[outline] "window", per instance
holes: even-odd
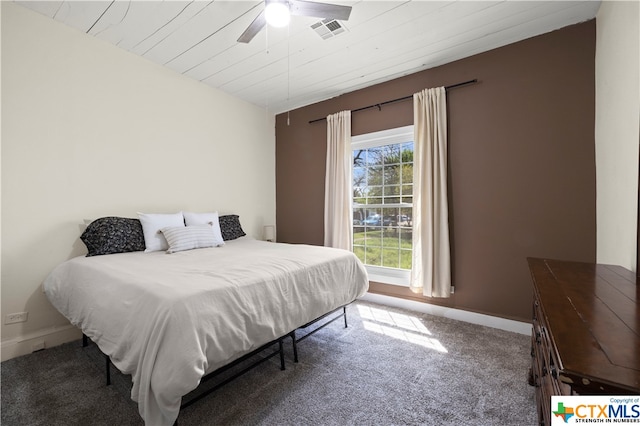
[[[412,205],[413,183],[413,126],[404,127],[352,137],[353,173],[352,191],[353,195],[353,251],[367,267],[374,280],[393,284],[408,285],[412,259]]]

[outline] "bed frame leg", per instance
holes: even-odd
[[[281,367],[281,370],[285,370],[284,348],[283,343],[283,338],[282,338],[278,340],[279,347],[279,351]]]
[[[346,304],[344,307],[343,305],[343,309],[344,323],[346,329],[348,326],[347,321]]]
[[[107,386],[111,385],[110,363],[110,359],[109,356],[105,355],[106,365],[106,384]]]
[[[294,330],[289,334],[292,339],[293,344],[294,360],[295,363],[298,363],[298,358],[297,343],[296,339],[295,330]]]
[[[106,379],[106,384],[107,386],[111,385],[111,381],[110,366],[111,364],[109,356],[108,357],[105,353],[104,357],[105,357]],[[83,332],[82,339],[82,347],[87,347],[88,345],[88,338]]]

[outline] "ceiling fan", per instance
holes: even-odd
[[[274,26],[285,26],[289,21],[289,15],[300,16],[307,16],[325,19],[348,20],[351,12],[352,7],[318,2],[299,0],[265,0],[265,8],[254,20],[247,28],[237,41],[243,43],[248,43],[264,28],[267,23]]]

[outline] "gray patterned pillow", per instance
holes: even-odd
[[[219,217],[219,223],[223,239],[225,241],[233,240],[246,235],[241,226],[238,215],[223,215]]]
[[[90,223],[82,234],[80,238],[86,246],[88,250],[87,256],[93,256],[137,251],[141,251],[145,250],[145,246],[143,230],[139,219],[116,217],[102,217]]]

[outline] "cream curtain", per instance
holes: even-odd
[[[413,200],[413,252],[411,278],[411,289],[428,297],[449,297],[451,292],[451,280],[447,185],[447,139],[446,94],[444,87],[426,89],[413,95],[414,109],[414,177]]]
[[[324,244],[326,246],[352,250],[352,213],[351,190],[352,172],[351,163],[352,159],[351,150],[351,112],[346,110],[327,116],[327,149],[325,187]]]

